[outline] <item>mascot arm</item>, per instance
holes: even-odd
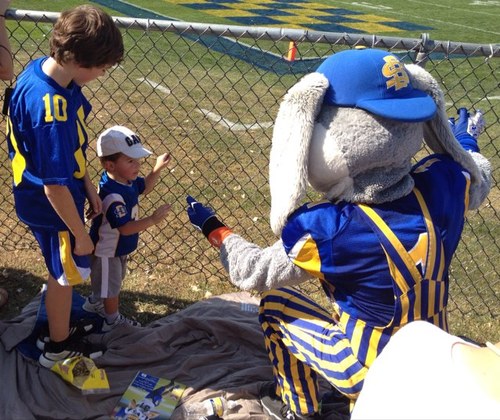
[[[456,122],[454,117],[449,119],[450,126],[455,137],[466,151],[479,152],[477,140],[484,127],[484,120],[481,112],[479,110],[472,118],[466,108],[459,108],[458,113],[459,118]]]
[[[285,251],[281,240],[266,248],[262,248],[253,243],[247,241],[238,235],[232,233],[224,242],[221,248],[221,262],[229,274],[230,280],[233,284],[243,290],[248,290],[263,291],[280,287],[285,286],[297,285],[312,278],[310,274],[300,268],[290,261]]]
[[[187,212],[190,222],[203,233],[210,243],[221,250],[221,262],[229,274],[231,282],[242,290],[251,290],[262,291],[287,285],[295,285],[311,278],[309,274],[301,269],[290,261],[286,254],[281,240],[269,247],[263,249],[235,234],[220,221],[211,208],[200,203],[188,195],[187,200]]]
[[[473,185],[469,193],[469,209],[477,209],[486,198],[491,188],[491,164],[484,156],[479,153],[478,138],[484,128],[485,124],[482,113],[478,110],[472,118],[466,108],[460,108],[458,111],[458,121],[453,118],[449,119],[451,129],[455,137],[462,147],[468,151],[479,169],[481,176],[481,182]]]
[[[194,227],[201,231],[213,246],[220,248],[225,238],[233,232],[217,218],[213,209],[200,203],[190,196],[187,196],[186,200],[188,205],[187,209],[187,213],[190,221]]]

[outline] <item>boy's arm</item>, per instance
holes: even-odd
[[[87,199],[89,203],[89,207],[88,211],[86,215],[88,219],[93,219],[98,215],[102,213],[102,201],[98,194],[96,189],[89,177],[88,172],[84,176],[84,183],[86,194]]]
[[[163,168],[167,166],[171,158],[171,156],[168,152],[157,157],[156,163],[154,167],[150,173],[145,178],[145,189],[143,193],[145,195],[152,191],[158,180],[160,175]]]
[[[3,15],[0,18],[0,79],[7,80],[12,80],[14,76],[13,66],[13,62],[10,43],[5,23],[5,13],[10,4],[10,0],[0,0],[0,15]]]
[[[84,224],[80,217],[73,198],[67,186],[61,185],[44,185],[44,191],[49,201],[56,212],[66,225],[75,238],[75,244],[74,253],[77,255],[86,255],[91,254],[94,248],[93,243],[87,232]]]
[[[121,235],[129,235],[136,234],[147,229],[152,226],[157,224],[165,218],[169,211],[171,207],[169,204],[164,204],[156,209],[151,216],[145,217],[141,219],[137,220],[132,220],[121,226],[117,228]]]

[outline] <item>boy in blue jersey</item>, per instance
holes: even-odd
[[[102,203],[86,171],[86,151],[88,144],[87,118],[92,108],[82,92],[83,85],[104,75],[109,68],[122,61],[124,50],[121,33],[110,16],[97,7],[82,5],[62,12],[54,26],[50,41],[50,56],[37,59],[31,62],[18,78],[10,103],[7,125],[8,148],[13,170],[13,191],[17,216],[30,228],[39,244],[48,270],[48,280],[45,301],[50,338],[39,360],[42,366],[50,368],[58,361],[77,355],[95,357],[102,354],[81,338],[82,329],[70,329],[70,317],[72,301],[72,286],[82,283],[90,276],[89,258],[94,246],[84,225],[84,206],[87,199],[93,214],[100,214]]]
[[[170,162],[170,154],[166,153],[159,156],[153,169],[145,178],[138,176],[141,164],[140,159],[148,156],[152,153],[143,147],[139,138],[132,130],[122,126],[114,126],[104,131],[97,140],[97,152],[104,169],[99,184],[99,194],[103,203],[103,213],[93,220],[90,232],[95,247],[91,263],[91,274],[92,294],[86,301],[83,307],[87,311],[97,313],[104,318],[102,331],[106,332],[119,325],[127,324],[140,327],[138,322],[124,317],[119,311],[119,294],[127,266],[127,256],[137,248],[139,232],[159,223],[165,218],[170,209],[170,205],[166,204],[160,206],[149,216],[139,219],[139,195],[145,195],[152,191],[160,176],[161,172]]]

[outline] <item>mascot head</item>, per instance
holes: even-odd
[[[321,193],[329,200],[365,203],[380,203],[395,200],[409,193],[414,186],[410,174],[412,159],[421,148],[424,140],[434,152],[448,154],[471,173],[472,182],[480,182],[480,173],[472,158],[457,142],[450,128],[445,108],[444,96],[435,79],[425,70],[415,65],[405,65],[393,54],[375,49],[362,49],[339,52],[325,60],[315,72],[305,76],[287,92],[282,102],[275,122],[270,159],[271,226],[275,234],[279,235],[289,215],[301,202],[308,186]]]

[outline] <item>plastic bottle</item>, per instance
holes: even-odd
[[[223,397],[219,396],[199,402],[185,404],[182,408],[182,414],[179,413],[181,417],[176,417],[185,420],[211,420],[222,419],[238,405],[237,401],[227,400]]]

